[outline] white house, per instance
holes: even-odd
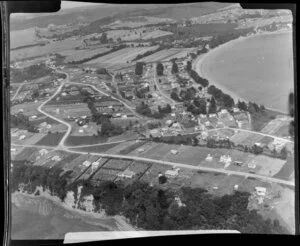
[[[266,194],[266,188],[264,187],[255,187],[255,192],[256,190],[257,195],[261,196],[265,196]]]
[[[169,177],[173,178],[177,176],[178,176],[179,172],[180,169],[178,167],[177,169],[171,170],[167,170],[165,173],[166,176]]]
[[[84,161],[82,165],[86,167],[90,166],[91,162],[86,160],[87,161]]]
[[[252,161],[248,163],[248,168],[254,169],[255,167],[256,169],[256,164],[252,159]]]
[[[26,136],[25,135],[21,135],[19,138],[19,140],[21,140],[25,139]]]
[[[40,155],[42,156],[49,153],[48,152],[46,149],[41,149],[39,152]]]
[[[146,150],[144,148],[140,148],[139,147],[138,152],[144,152]]]
[[[208,154],[205,160],[210,162],[211,161],[213,160],[213,156],[212,158],[211,154]]]
[[[118,177],[125,178],[131,178],[136,174],[134,172],[127,169],[127,170],[124,171],[119,173],[120,174],[117,174]]]
[[[176,154],[178,154],[178,151],[176,150],[171,150],[170,152],[175,155]]]

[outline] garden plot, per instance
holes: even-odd
[[[51,133],[46,135],[41,139],[37,142],[36,141],[36,145],[40,145],[53,146],[57,146],[65,134],[64,132],[60,133]]]
[[[132,162],[131,160],[114,159],[110,159],[109,161],[104,164],[103,168],[114,169],[122,171],[126,169]]]
[[[138,148],[140,148],[147,142],[143,141],[136,141],[136,142],[123,149],[118,153],[122,155],[126,155],[128,154],[132,151],[133,151]]]
[[[158,46],[152,46],[148,47],[144,47],[126,48],[116,51],[98,58],[89,61],[83,64],[97,64],[104,67],[109,68],[118,65],[122,64],[126,64],[132,61],[138,54],[142,54],[148,51],[154,50],[158,48]]]
[[[121,171],[120,170],[116,170],[103,168],[101,168],[93,175],[92,180],[101,181],[112,181],[116,179],[117,178],[117,174]]]
[[[187,56],[187,55],[195,50],[195,48],[169,48],[171,49],[167,49],[159,51],[153,54],[139,60],[137,61],[142,61],[148,63],[160,61],[168,61],[174,58],[182,58]]]
[[[260,142],[261,139],[263,139],[263,136],[258,134],[254,134],[252,133],[251,135],[246,138],[243,142],[243,145],[252,146],[256,143]]]
[[[158,184],[158,175],[160,174],[164,174],[166,171],[170,169],[170,166],[166,165],[152,164],[151,168],[149,168],[146,172],[141,178],[140,180],[143,181],[154,184]]]
[[[28,138],[25,138],[23,143],[26,145],[33,145],[40,141],[40,140],[46,136],[46,134],[40,133],[35,133],[33,134],[32,135],[32,136]]]
[[[274,138],[268,136],[264,136],[263,138],[258,141],[262,144],[266,144],[267,145],[274,141]]]
[[[127,169],[133,172],[137,175],[143,174],[148,169],[151,167],[151,164],[150,164],[143,162],[133,161],[132,163]]]

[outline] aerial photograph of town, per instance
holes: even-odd
[[[244,9],[239,3],[201,2],[178,4],[111,4],[62,1],[60,10],[55,13],[11,14],[10,19],[10,142],[11,239],[64,239],[67,233],[110,232],[187,231],[224,230],[245,234],[295,234],[294,112],[289,105],[293,102],[294,92],[293,15],[289,9]]]

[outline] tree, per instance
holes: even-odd
[[[178,95],[175,91],[172,91],[170,95],[171,98],[176,101],[181,102],[181,100]]]
[[[160,62],[159,62],[156,67],[156,71],[158,76],[162,76],[164,71],[164,67],[162,63]]]
[[[178,66],[176,62],[174,61],[173,60],[171,73],[173,74],[177,74],[178,72]]]
[[[104,31],[104,34],[103,32],[100,38],[100,42],[103,44],[107,44],[108,42],[107,35]]]
[[[217,109],[216,102],[214,98],[215,97],[212,97],[209,105],[209,111],[208,112],[209,114],[216,113]]]
[[[280,154],[280,158],[286,160],[288,155],[288,153],[286,147],[285,146],[281,149]]]
[[[135,68],[135,74],[138,75],[142,75],[143,73],[143,67],[144,63],[140,62],[137,62]]]
[[[192,70],[192,65],[191,61],[187,61],[186,69],[188,72]]]

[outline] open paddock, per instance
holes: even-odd
[[[127,142],[122,142],[117,145],[116,145],[112,148],[106,151],[106,153],[111,154],[120,154],[120,153],[122,150],[127,148],[132,145],[136,143],[135,141],[125,141]]]
[[[19,30],[14,30],[10,31],[10,49],[14,49],[18,47],[21,47],[29,45],[33,45],[38,43],[37,38],[35,34],[35,29],[33,28],[27,28],[29,29]]]
[[[251,135],[244,139],[243,143],[242,143],[243,145],[252,146],[256,143],[260,142],[261,139],[263,139],[263,136],[258,134],[251,134]]]
[[[151,46],[149,47],[145,47],[125,48],[119,50],[103,56],[89,61],[85,63],[86,65],[97,64],[103,67],[109,68],[112,67],[122,64],[123,65],[128,65],[138,54],[142,54],[148,51],[154,50],[158,48],[158,46]]]
[[[266,144],[267,145],[274,141],[274,138],[267,136],[265,136],[258,141],[262,144]]]
[[[281,159],[273,158],[266,156],[262,155],[258,155],[253,158],[253,161],[261,168],[258,170],[258,174],[268,176],[273,176],[280,171],[280,170],[284,165],[286,161]]]
[[[123,149],[118,153],[122,155],[126,155],[128,154],[132,151],[133,151],[138,148],[142,147],[146,142],[144,141],[140,141],[136,142]]]
[[[94,153],[103,153],[112,148],[118,145],[120,143],[110,143],[112,144],[98,145],[96,146],[84,147],[70,148],[71,150],[78,151]]]
[[[180,146],[182,145],[176,145],[179,147],[178,150],[178,154],[174,155],[169,151],[168,155],[165,155],[162,159],[167,161],[174,162],[183,163],[193,165],[199,165],[206,158],[208,154],[212,154],[214,151],[214,149],[203,147],[195,147],[186,145]]]
[[[169,48],[171,49],[167,49],[159,51],[153,54],[140,59],[137,61],[142,61],[147,63],[158,62],[156,61],[161,61],[163,62],[168,61],[174,58],[182,58],[187,56],[187,55],[195,50],[195,48]]]
[[[144,157],[159,160],[166,160],[164,157],[169,154],[172,149],[177,150],[181,147],[178,145],[174,145],[159,143],[152,143],[151,148],[149,149],[145,149],[145,151],[141,153],[141,156]],[[180,154],[179,152],[176,156],[176,157],[180,156]],[[147,147],[146,145],[145,147]]]
[[[43,46],[37,46],[24,48],[15,50],[11,50],[10,55],[10,57],[11,61],[15,61],[38,57],[58,53],[62,51],[69,50],[75,50],[76,47],[80,47],[82,44],[82,40],[66,39],[65,40],[53,42],[45,45]]]
[[[40,141],[42,139],[46,136],[46,134],[40,133],[35,133],[33,134],[29,137],[24,139],[23,142],[24,140],[23,144],[26,145],[33,145]],[[16,142],[15,140],[14,142]]]
[[[209,131],[208,136],[210,136],[218,134],[220,138],[224,138],[229,137],[229,138],[233,136],[235,134],[233,129],[214,129],[216,130]]]
[[[288,157],[288,158],[283,166],[274,176],[276,178],[284,179],[286,180],[290,180],[290,178],[294,173],[295,165],[295,161],[294,157]]]
[[[101,168],[93,175],[92,180],[102,180],[100,181],[104,180],[111,181],[116,179],[117,178],[117,174],[121,171],[120,170],[116,170],[104,168],[103,167]]]
[[[107,142],[107,138],[106,137],[98,136],[77,136],[71,135],[67,137],[65,144],[68,146],[74,147],[77,146],[79,147],[81,145],[89,145],[105,143]]]
[[[46,111],[56,117],[63,119],[69,117],[67,116],[73,117],[90,116],[91,114],[89,108],[88,108],[86,103],[80,103],[75,106],[74,104],[67,104],[51,105],[47,105],[45,108]]]
[[[91,58],[97,55],[100,55],[107,52],[111,50],[111,48],[101,47],[103,48],[90,49],[72,50],[63,51],[59,53],[61,55],[66,57],[65,60],[65,62],[69,63],[74,62],[82,61],[82,60]]]
[[[40,105],[42,102],[35,103],[33,102],[26,102],[24,103],[11,106],[10,110],[11,114],[15,114],[19,112],[21,111],[19,110],[23,110],[23,112],[22,113],[27,116],[37,115],[41,115],[39,111],[37,109]]]

